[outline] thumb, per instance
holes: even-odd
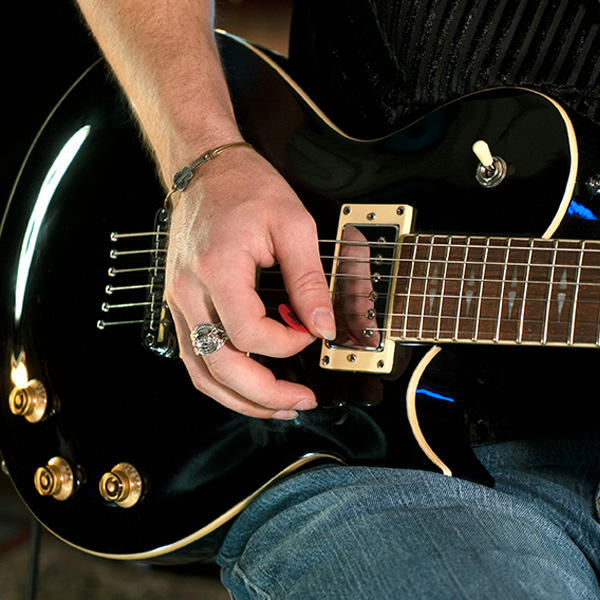
[[[292,307],[301,323],[315,336],[331,340],[336,339],[336,324],[329,289],[320,258],[315,223],[307,212],[302,226],[299,219],[295,219],[292,233],[279,229],[275,241],[276,256],[281,268],[284,281]]]

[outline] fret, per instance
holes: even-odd
[[[503,273],[505,269],[506,250],[507,240],[499,238],[488,238],[485,243],[485,248],[481,258],[481,269],[479,279],[479,286],[476,316],[476,326],[471,339],[475,341],[482,341],[493,342],[497,335],[497,325],[498,313],[501,309],[501,293]]]
[[[568,344],[571,345],[574,343],[575,331],[575,326],[577,314],[577,302],[579,297],[581,278],[582,270],[583,252],[580,252],[576,272],[576,276],[574,296],[573,309],[571,315],[571,325],[569,335]],[[585,242],[581,242],[581,250],[583,251],[585,248]]]
[[[407,271],[405,278],[406,291],[404,296],[403,309],[403,323],[401,338],[408,338],[409,311],[409,307],[412,289],[415,273],[416,256],[418,247],[417,242],[420,236],[406,236],[402,248],[407,249],[410,254],[410,261],[401,262],[401,265],[403,272],[407,266]],[[405,259],[407,258],[402,252],[401,258]]]
[[[476,303],[477,307],[475,310],[475,329],[471,338],[474,342],[479,339],[479,333],[481,329],[481,324],[482,306],[484,303],[484,288],[486,284],[486,271],[488,268],[488,257],[490,248],[489,239],[485,239],[485,248],[483,252],[483,256],[481,262],[482,265],[481,270],[481,283],[479,289],[479,297]]]
[[[504,304],[504,299],[506,288],[506,275],[508,267],[508,260],[511,240],[509,239],[505,250],[501,276],[500,299],[498,306],[497,319],[495,334],[493,340],[496,343],[500,341],[500,336],[501,326],[503,321],[502,316]],[[508,318],[510,318],[512,310],[509,306],[509,313]]]
[[[444,276],[443,294],[440,301],[440,316],[436,330],[436,339],[453,339],[454,335],[456,320],[456,315],[460,298],[460,293],[459,289],[463,282],[465,249],[467,241],[467,238],[463,236],[450,236],[447,240],[446,254],[447,260]]]
[[[432,273],[432,255],[435,242],[435,236],[432,237],[427,245],[427,255],[425,267],[425,278],[423,284],[423,291],[418,334],[418,339],[423,339],[427,309],[427,305],[431,305],[436,299],[430,296],[431,292],[435,293],[435,284],[432,285],[431,275]]]
[[[427,277],[429,253],[431,246],[431,236],[427,235],[418,235],[415,239],[413,274],[412,281],[409,286],[407,318],[406,325],[406,335],[417,339],[418,340],[422,339],[420,332],[420,325],[422,318],[422,312],[425,305],[425,301],[427,285]]]
[[[529,280],[531,255],[533,247],[533,240],[529,240],[529,251],[525,267],[523,297],[520,313],[518,332],[516,342],[522,344],[524,336],[525,320],[528,293],[530,284]]]
[[[487,239],[479,237],[467,237],[465,241],[465,249],[461,274],[461,278],[455,328],[452,340],[473,340],[476,333],[478,321],[476,307],[481,296],[483,281],[483,272],[485,261],[485,251]]]
[[[552,305],[552,299],[554,291],[555,283],[556,268],[558,252],[559,241],[555,240],[553,244],[553,250],[550,283],[546,300],[546,307],[542,343],[546,344],[548,340],[548,334],[550,323],[550,316]],[[565,280],[564,284],[566,288],[566,271],[565,274]],[[560,308],[559,313],[559,320],[562,310]],[[565,293],[563,292],[558,292],[558,294]],[[559,284],[563,286],[563,283]]]
[[[464,289],[465,285],[468,249],[470,244],[470,238],[465,238],[460,270],[460,274],[458,275],[459,289],[457,296],[458,300],[456,306],[456,312],[454,330],[451,337],[452,341],[455,341],[459,339],[460,316],[463,304],[463,300],[465,297]],[[467,298],[470,305],[470,297]],[[469,309],[469,306],[467,306],[467,313]]]
[[[442,269],[443,269],[439,303],[438,306],[438,311],[437,324],[435,336],[435,340],[440,340],[442,329],[442,323],[443,309],[446,291],[446,285],[448,273],[448,263],[452,241],[452,237],[449,237],[446,244],[445,244]]]
[[[574,306],[571,318],[571,331],[569,339],[569,344],[598,344],[598,330],[600,317],[599,313],[600,279],[599,273],[600,263],[599,253],[600,249],[600,243],[587,241],[580,243],[579,259],[575,268],[576,275],[574,285],[573,302]]]
[[[547,306],[547,335],[543,343],[553,343],[570,344],[572,324],[574,317],[573,313],[575,306],[575,296],[577,285],[577,274],[579,270],[580,250],[578,243],[569,241],[557,241],[556,260],[551,278],[551,286],[547,297],[549,300]]]
[[[501,343],[511,342],[516,343],[521,331],[520,326],[525,294],[525,284],[526,278],[525,271],[528,258],[528,241],[520,238],[514,238],[507,241],[505,257],[505,263],[502,268],[503,278],[498,313],[497,334],[494,341]]]
[[[462,266],[459,278],[459,284],[458,301],[456,307],[456,322],[454,326],[454,332],[452,336],[452,340],[455,341],[459,339],[458,335],[460,327],[460,315],[463,304],[463,300],[466,296],[467,300],[467,304],[466,311],[469,312],[471,300],[471,295],[466,295],[465,293],[465,286],[470,284],[465,284],[467,267],[467,259],[471,238],[465,238],[465,242],[462,260]],[[469,283],[472,283],[472,278]]]
[[[553,240],[539,239],[529,241],[529,254],[524,274],[524,292],[519,327],[518,343],[533,343],[542,344],[544,340],[544,333],[546,326],[546,304],[548,295],[551,291],[552,275],[552,268],[555,252]]]
[[[442,307],[443,291],[445,287],[448,262],[449,245],[450,241],[447,236],[435,236],[430,239],[429,256],[429,261],[425,295],[423,299],[423,311],[422,320],[419,332],[419,339],[437,339],[440,328],[440,318]]]

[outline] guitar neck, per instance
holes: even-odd
[[[399,253],[395,289],[391,305],[390,337],[398,341],[469,342],[597,347],[600,343],[600,243],[595,241],[430,235],[408,235],[403,238]]]

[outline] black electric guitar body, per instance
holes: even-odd
[[[564,111],[543,95],[517,88],[486,91],[452,102],[393,135],[374,141],[356,140],[344,134],[319,111],[277,64],[279,60],[231,36],[219,37],[237,115],[246,139],[273,162],[302,198],[318,224],[320,240],[337,240],[340,215],[351,215],[345,231],[355,231],[368,249],[370,298],[379,315],[360,315],[361,328],[377,341],[358,340],[351,323],[335,347],[312,346],[296,358],[269,364],[281,377],[294,377],[315,389],[321,406],[290,422],[255,420],[230,412],[194,389],[177,354],[160,291],[167,226],[161,207],[164,194],[118,89],[107,79],[102,63],[91,68],[71,89],[46,122],[27,157],[2,221],[0,242],[2,318],[0,444],[5,467],[24,502],[48,530],[75,547],[104,557],[161,562],[189,562],[212,550],[209,534],[230,522],[265,486],[298,470],[324,463],[434,469],[491,485],[493,480],[472,454],[471,441],[507,439],[585,424],[591,400],[600,314],[597,305],[584,318],[575,301],[588,303],[595,283],[594,243],[575,243],[576,258],[549,239],[592,240],[598,239],[598,131],[575,129]],[[470,147],[481,138],[506,162],[506,177],[497,187],[486,188],[475,178],[479,160]],[[274,319],[287,297],[277,291],[276,273],[262,273],[258,285],[269,289],[264,300]],[[529,295],[535,287],[526,277],[539,271],[549,278],[533,299],[544,306],[539,327],[529,324]],[[335,272],[333,292],[344,304],[344,270],[340,259],[324,260],[326,270]],[[489,308],[486,278],[497,284],[496,304]],[[329,243],[323,255],[343,254],[343,244]],[[378,221],[387,205],[399,220]],[[100,481],[115,502],[100,495]]]

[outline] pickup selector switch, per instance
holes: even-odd
[[[488,144],[483,140],[478,140],[471,146],[474,153],[480,161],[476,171],[476,178],[480,185],[486,188],[493,188],[499,185],[506,178],[508,167],[504,159],[498,156],[493,156]]]

